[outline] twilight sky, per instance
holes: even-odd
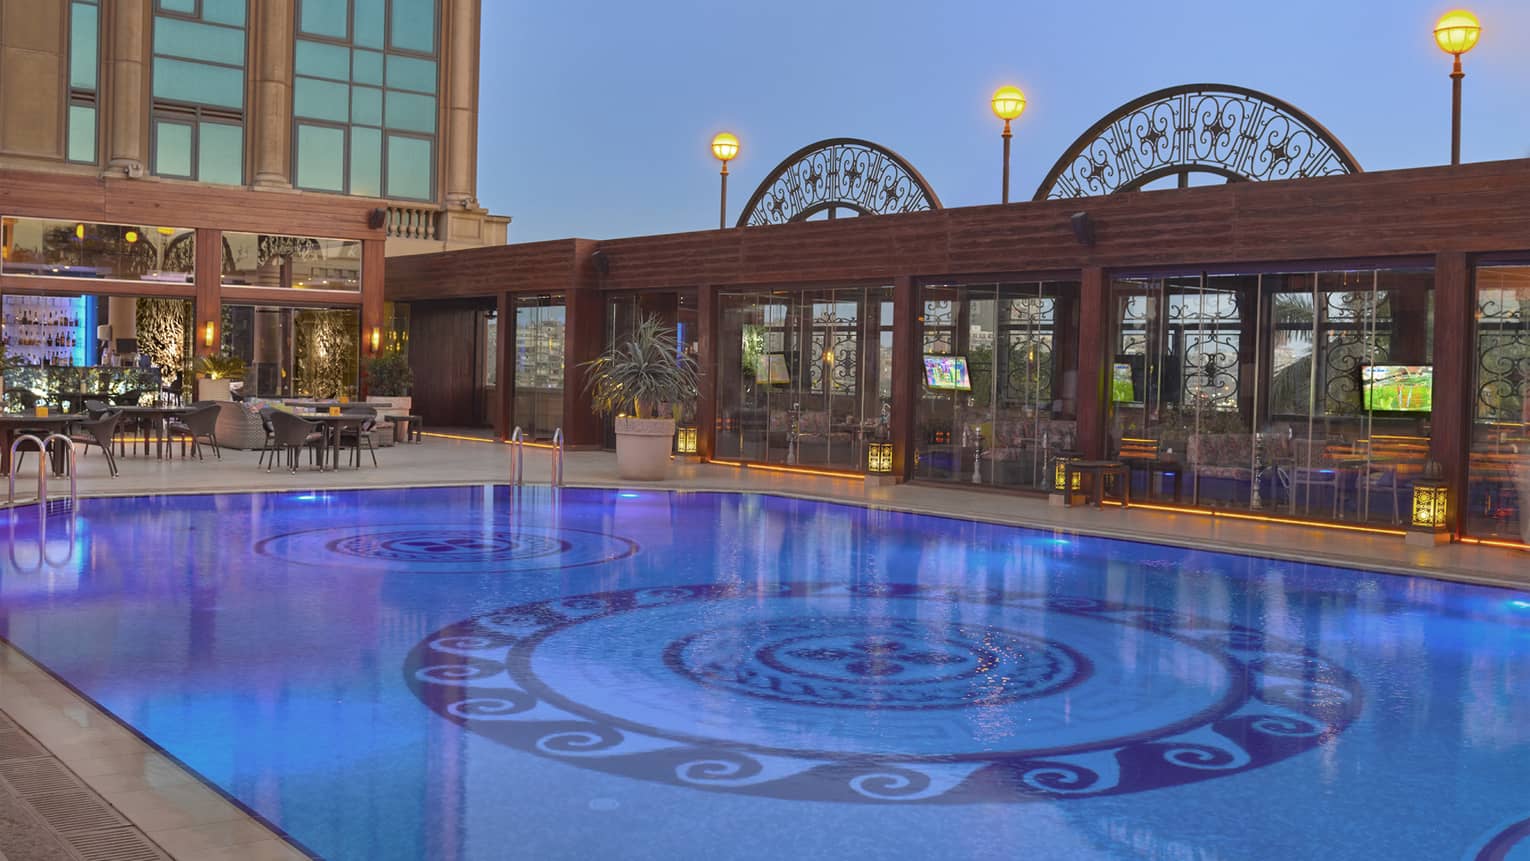
[[[999,202],[1001,126],[987,104],[993,88],[1011,82],[1025,90],[1030,104],[1015,126],[1012,199],[1028,200],[1051,165],[1080,133],[1118,105],[1154,89],[1190,82],[1238,83],[1286,99],[1328,127],[1369,171],[1448,162],[1450,59],[1434,45],[1429,31],[1449,5],[1433,0],[1075,0],[1041,3],[1030,0],[757,0],[743,4],[673,0],[631,3],[608,0],[483,0],[478,198],[494,213],[512,215],[511,243],[570,237],[605,238],[716,228],[719,167],[707,147],[715,131],[733,131],[743,143],[730,167],[729,224],[766,173],[796,148],[825,137],[850,136],[871,139],[901,154],[923,173],[948,208]],[[1466,58],[1463,161],[1530,157],[1530,1],[1480,0],[1469,6],[1485,25],[1481,43]]]

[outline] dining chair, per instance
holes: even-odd
[[[300,451],[308,447],[312,461],[315,449],[324,444],[324,434],[320,433],[318,425],[283,411],[273,411],[270,416],[273,429],[273,445],[287,453],[288,472],[296,473],[298,467]],[[268,473],[274,460],[274,452],[271,459],[267,464]]]
[[[189,438],[191,445],[191,454],[202,460],[200,441],[204,439],[211,445],[216,457],[221,460],[221,453],[216,434],[216,423],[220,407],[214,402],[203,402],[188,413],[167,423],[167,435],[170,442],[180,438],[182,456],[186,455],[186,442]]]
[[[121,416],[121,412],[109,411],[92,420],[76,424],[74,432],[69,434],[70,441],[82,446],[82,454],[88,452],[89,446],[94,445],[102,449],[108,464],[110,474],[114,479],[119,474],[112,449],[116,432]]]

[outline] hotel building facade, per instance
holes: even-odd
[[[471,0],[0,0],[0,274],[10,398],[63,389],[96,391],[100,380],[128,395],[164,389],[190,395],[196,356],[227,351],[248,363],[247,392],[273,396],[357,394],[359,360],[404,345],[409,322],[383,301],[384,257],[505,242],[509,218],[491,215],[476,202],[479,1]]]

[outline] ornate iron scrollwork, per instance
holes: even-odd
[[[1524,400],[1530,393],[1530,328],[1530,294],[1507,290],[1483,291],[1478,304],[1477,381],[1475,419],[1480,422],[1519,422],[1525,414]]]
[[[834,138],[808,145],[786,158],[765,178],[744,207],[737,224],[741,227],[799,222],[827,209],[846,208],[862,215],[902,213],[942,208],[939,199],[924,178],[903,157],[877,144],[854,138]]]
[[[1305,113],[1286,102],[1257,91],[1229,85],[1195,84],[1159,90],[1127,103],[1105,117],[1078,138],[1048,173],[1035,195],[1036,200],[1078,198],[1134,190],[1163,177],[1200,172],[1218,174],[1232,181],[1266,181],[1362,172],[1354,157],[1330,132]]]

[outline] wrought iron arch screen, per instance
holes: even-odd
[[[873,142],[852,138],[833,138],[811,144],[786,157],[762,182],[745,205],[736,226],[743,227],[798,222],[824,211],[843,207],[862,215],[902,213],[943,208],[936,194],[919,172],[900,155]]]
[[[1147,94],[1114,110],[1078,138],[1052,168],[1034,196],[1036,200],[1077,198],[1134,190],[1161,178],[1200,172],[1223,175],[1230,181],[1264,181],[1356,173],[1363,170],[1342,143],[1313,118],[1292,105],[1267,94],[1237,86],[1193,83]]]

